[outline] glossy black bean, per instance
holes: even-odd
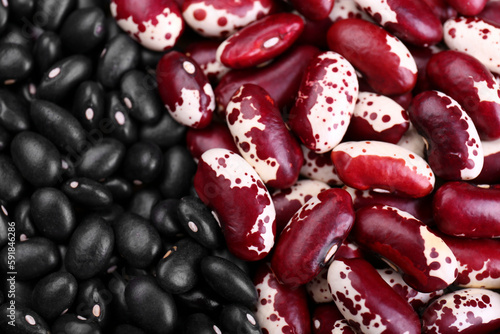
[[[75,91],[80,84],[91,77],[92,73],[92,62],[88,57],[81,55],[73,55],[58,61],[47,69],[43,75],[40,83],[37,88],[37,96],[38,98],[58,103],[71,99]]]
[[[11,142],[11,155],[14,163],[24,178],[33,185],[37,187],[51,186],[56,184],[62,171],[61,164],[61,156],[54,144],[44,137],[36,133],[28,131],[24,131],[16,135]]]
[[[166,110],[158,95],[156,86],[150,83],[155,81],[155,78],[148,73],[137,70],[131,70],[124,74],[121,80],[120,87],[122,94],[122,98],[132,117],[143,123],[155,124]]]
[[[111,192],[115,202],[121,202],[129,199],[132,195],[132,185],[129,181],[119,177],[114,176],[106,179],[102,184],[107,187]]]
[[[113,198],[110,190],[100,183],[91,179],[82,177],[77,177],[66,180],[62,185],[61,189],[72,202],[90,208],[101,208],[109,206],[113,203]]]
[[[117,326],[114,331],[113,334],[146,334],[145,332],[138,328],[134,326],[127,324],[122,324],[118,326]]]
[[[162,52],[153,51],[146,48],[141,48],[140,54],[141,58],[140,64],[141,68],[149,69],[150,68],[154,69],[160,60],[166,52],[162,51]],[[154,87],[156,87],[156,79],[154,82]]]
[[[166,199],[156,204],[153,208],[151,212],[151,221],[152,223],[161,235],[167,238],[175,238],[183,235],[183,229],[178,218],[177,209],[181,200],[175,199]]]
[[[246,305],[247,307],[251,307],[256,303],[258,298],[256,289],[250,277],[235,264],[232,262],[223,258],[212,256],[206,256],[201,262],[200,267],[205,281],[212,289],[226,300],[230,302]]]
[[[167,198],[180,198],[188,194],[189,192],[193,177],[196,171],[197,166],[187,148],[184,146],[177,145],[170,148],[164,153],[164,163],[162,179],[159,186],[163,196]]]
[[[9,149],[11,140],[12,140],[12,136],[1,124],[0,126],[0,152],[6,151]]]
[[[24,81],[24,82],[17,86],[16,93],[21,97],[22,97],[25,102],[30,103],[36,98],[36,86],[32,78],[28,78],[28,79]]]
[[[76,0],[37,0],[36,3],[36,7],[35,12],[33,16],[33,23],[37,26],[45,30],[57,31],[65,19],[69,14],[76,6]]]
[[[9,16],[8,2],[7,1],[4,1],[0,2],[0,34],[2,34],[7,24]]]
[[[134,144],[128,149],[122,165],[123,175],[129,180],[134,181],[134,183],[140,182],[141,183],[150,183],[156,179],[160,175],[163,164],[163,155],[159,146],[151,142],[141,141]]]
[[[161,249],[161,239],[155,228],[145,219],[133,213],[125,213],[116,220],[113,224],[113,228],[115,232],[116,240],[116,246],[119,253],[127,262],[130,265],[137,268],[146,268],[152,264],[160,255]]]
[[[10,156],[0,153],[0,180],[3,180],[0,184],[0,201],[13,202],[19,200],[24,193],[26,189],[26,185],[24,180],[21,174],[16,167]]]
[[[148,141],[152,142],[156,144],[162,148],[166,148],[181,143],[185,136],[186,131],[186,127],[175,121],[169,114],[164,112],[158,122],[154,124],[145,124],[141,126],[139,136],[141,141]]]
[[[136,278],[129,282],[125,290],[125,295],[130,317],[133,323],[148,333],[153,334],[164,334],[175,333],[175,329],[177,324],[177,311],[175,303],[171,295],[160,288],[152,277],[143,276]]]
[[[84,128],[88,129],[95,129],[99,130],[99,124],[104,114],[105,108],[105,98],[104,91],[101,85],[94,81],[85,81],[79,85],[74,95],[72,113],[77,118]]]
[[[0,332],[8,334],[50,334],[50,328],[44,319],[34,311],[26,307],[16,304],[11,306],[10,301],[0,305]]]
[[[223,236],[219,225],[212,213],[200,199],[192,196],[185,196],[180,201],[178,209],[178,214],[179,220],[186,233],[202,245],[210,249],[218,249],[223,243]]]
[[[30,52],[21,45],[10,43],[2,43],[0,46],[0,59],[2,60],[0,63],[0,82],[6,85],[14,84],[23,80],[31,74],[33,67],[33,59]]]
[[[58,189],[47,187],[36,190],[31,197],[30,204],[30,215],[35,226],[42,235],[58,243],[64,242],[68,240],[75,229],[77,224],[75,212],[70,201],[66,195]]]
[[[52,66],[63,57],[62,43],[59,35],[51,31],[47,31],[40,35],[34,44],[33,54],[37,72],[42,75]]]
[[[219,334],[222,332],[219,328],[215,323],[210,317],[203,313],[195,313],[187,317],[184,323],[184,334]]]
[[[176,243],[171,249],[167,251],[163,258],[159,262],[156,268],[156,278],[160,287],[166,291],[175,294],[185,293],[191,289],[199,282],[201,275],[199,266],[202,259],[207,255],[207,251],[200,245],[191,238],[184,238]]]
[[[26,240],[26,238],[31,238],[37,235],[37,232],[34,225],[30,215],[30,198],[22,198],[16,205],[14,211],[14,220],[16,224],[16,236],[17,240]]]
[[[119,92],[113,91],[106,96],[106,105],[105,118],[109,120],[112,126],[111,135],[125,144],[131,144],[137,141],[138,133],[138,128],[136,123],[130,116],[119,95]]]
[[[237,257],[229,251],[226,247],[224,247],[214,250],[212,250],[211,255],[223,258],[232,262],[248,275],[251,276],[252,274],[250,266],[249,268],[249,263]]]
[[[17,242],[15,247],[16,259],[15,269],[17,273],[16,279],[20,280],[29,280],[41,277],[53,271],[59,265],[60,257],[56,244],[44,237],[34,237],[22,242]],[[8,264],[8,246],[5,246],[0,252],[0,267],[6,272],[10,272]]]
[[[161,194],[157,189],[153,188],[149,188],[147,189],[143,189],[135,192],[130,202],[129,207],[129,211],[142,217],[148,220],[150,219],[151,215],[152,208],[161,200]]]
[[[32,15],[34,11],[35,5],[35,0],[8,0],[11,21],[18,21],[21,23],[31,20]]]
[[[78,283],[74,276],[67,272],[61,272],[63,271],[50,274],[38,281],[33,291],[33,309],[46,320],[51,321],[57,318],[73,304],[78,290]]]
[[[85,7],[87,8],[78,9],[72,12],[66,19],[61,28],[60,33],[61,39],[65,48],[73,53],[86,53],[96,48],[105,40],[106,34],[105,15],[102,9],[97,7]]]
[[[5,89],[0,89],[0,124],[7,130],[13,133],[16,133],[21,131],[28,130],[30,126],[29,111],[29,107],[20,97],[9,91]]]
[[[244,306],[235,304],[231,304],[229,305],[225,305],[222,310],[219,319],[219,323],[224,331],[227,331],[228,333],[249,334],[261,334],[262,332],[254,314],[249,309]]]
[[[27,50],[31,50],[33,45],[32,36],[31,32],[29,28],[25,29],[24,25],[21,27],[9,22],[6,26],[4,30],[3,34],[0,35],[0,44],[9,43],[16,44],[22,46]]]
[[[82,221],[78,226],[70,239],[65,260],[65,269],[79,279],[88,279],[93,277],[106,268],[108,262],[112,255],[115,238],[111,226],[103,218],[96,216],[89,216]]]
[[[203,286],[197,286],[187,292],[182,294],[178,294],[174,296],[177,302],[180,306],[187,314],[199,312],[206,312],[207,314],[214,315],[219,314],[222,307],[222,303],[220,297],[207,287],[202,285]]]
[[[78,160],[76,163],[76,167],[77,175],[90,178],[95,180],[99,180],[107,178],[117,171],[125,156],[126,150],[124,144],[113,138],[106,138],[101,140],[82,154],[81,156],[77,156]]]
[[[127,285],[127,281],[116,271],[111,272],[113,275],[109,282],[107,286],[113,297],[111,303],[111,308],[113,318],[121,322],[129,322],[128,314],[128,309],[127,304],[125,298],[125,289]]]
[[[92,321],[85,319],[81,318],[74,314],[64,314],[55,320],[51,328],[51,334],[101,334],[102,332],[98,324]]]
[[[9,239],[9,237],[12,237],[12,234],[9,235],[9,224],[10,220],[9,219],[8,213],[6,209],[3,205],[0,205],[0,248],[3,248],[8,243]],[[11,229],[12,230],[14,229],[14,231],[11,231],[10,230],[11,233],[15,232],[15,231],[15,226],[11,227]]]
[[[92,211],[92,213],[102,218],[109,223],[113,222],[125,212],[123,211],[125,211],[123,207],[117,204],[111,204],[113,205],[100,209],[96,209]]]
[[[110,291],[106,289],[106,288],[101,280],[97,278],[93,278],[82,282],[80,282],[77,296],[74,304],[75,306],[75,311],[77,315],[98,323],[102,327],[106,326],[110,319],[110,314],[111,310],[109,308],[113,297]]]
[[[139,45],[124,33],[119,33],[114,37],[105,45],[100,57],[97,70],[97,76],[100,82],[107,88],[116,88],[120,82],[121,77],[127,72],[137,67],[140,60]]]
[[[107,39],[108,43],[110,41],[119,34],[123,32],[122,31],[120,27],[117,24],[116,20],[112,17],[107,16],[105,21],[107,34]]]

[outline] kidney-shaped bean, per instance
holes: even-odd
[[[484,8],[488,1],[489,0],[446,0],[448,4],[454,8],[458,13],[463,15],[472,16],[479,14]]]
[[[276,226],[275,219],[276,213],[271,197],[263,182],[255,171],[242,157],[231,151],[224,149],[212,149],[202,154],[194,180],[194,187],[201,200],[215,211],[220,223],[229,249],[232,253],[245,260],[254,261],[261,259],[269,253],[274,244]]]
[[[329,29],[327,37],[330,49],[343,55],[363,76],[371,87],[378,93],[388,95],[403,94],[412,90],[416,83],[417,77],[417,68],[414,60],[409,51],[401,41],[387,32],[382,28],[372,23],[359,19],[346,19],[337,22]]]

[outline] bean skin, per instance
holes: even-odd
[[[176,199],[167,199],[158,203],[152,208],[151,215],[151,222],[162,236],[169,238],[177,237],[182,235],[184,231],[182,227],[177,213],[180,200]]]
[[[60,27],[64,20],[71,11],[75,8],[77,0],[43,0],[38,2],[37,0],[35,9],[34,20],[37,25],[45,30],[56,31]],[[35,14],[37,19],[35,21]]]
[[[38,281],[33,291],[33,307],[35,311],[48,321],[54,320],[72,305],[77,293],[78,288],[78,284],[74,276],[66,272],[57,272],[49,275]]]
[[[78,175],[96,180],[100,180],[108,177],[117,171],[125,156],[126,150],[124,144],[113,138],[105,138],[96,143],[93,147],[90,148],[80,155],[75,156],[77,160],[76,169]]]
[[[105,106],[105,98],[104,91],[101,85],[94,81],[83,81],[78,87],[75,92],[73,99],[73,107],[71,111],[73,115],[77,118],[82,126],[88,130],[98,128],[104,114]]]
[[[194,287],[194,288],[185,293],[175,295],[175,299],[182,308],[187,310],[192,313],[199,312],[203,312],[213,315],[219,314],[223,304],[222,300],[215,292],[204,285]]]
[[[78,315],[97,323],[104,327],[108,324],[111,317],[110,303],[113,297],[110,291],[109,292],[99,278],[94,278],[79,283],[78,290],[74,304],[76,307],[75,311]]]
[[[17,240],[21,240],[25,238],[30,238],[36,236],[38,233],[35,228],[34,224],[30,216],[30,202],[29,198],[22,198],[17,204],[14,210],[14,220],[16,223],[16,236]]]
[[[144,141],[149,141],[153,142],[162,148],[170,147],[178,144],[182,142],[187,128],[183,125],[174,120],[168,113],[164,113],[156,124],[144,124],[140,126],[139,133],[139,138]]]
[[[216,325],[214,321],[209,317],[203,313],[198,313],[190,315],[186,320],[184,327],[184,334],[208,334],[221,333],[220,329]]]
[[[167,198],[180,198],[183,196],[188,194],[192,178],[196,171],[196,164],[193,160],[188,150],[184,146],[176,145],[165,151],[163,159],[164,163],[160,184],[160,190],[163,196]]]
[[[260,326],[257,322],[255,315],[247,308],[243,306],[236,304],[231,304],[224,306],[219,317],[219,322],[222,328],[226,331],[230,332],[236,330],[237,333],[246,334],[257,334],[262,333]]]
[[[138,133],[138,127],[135,121],[131,117],[125,105],[123,104],[118,91],[112,91],[106,95],[106,102],[107,108],[105,112],[105,117],[110,123],[110,135],[127,145],[131,144],[137,141]]]
[[[96,181],[86,178],[72,178],[67,180],[62,184],[61,189],[66,195],[71,200],[75,203],[92,208],[100,208],[108,206],[113,203],[113,199],[111,191],[107,187]]]
[[[145,188],[147,189],[142,189],[134,193],[129,204],[129,211],[149,220],[151,218],[151,214],[152,208],[162,199],[161,193],[157,189],[153,188]]]
[[[123,175],[129,180],[135,183],[150,183],[156,179],[160,175],[163,164],[163,155],[161,149],[155,143],[143,141],[140,141],[135,143],[128,149],[122,164]]]

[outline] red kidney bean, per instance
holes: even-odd
[[[296,10],[309,19],[317,21],[327,18],[332,9],[334,5],[334,0],[314,0],[310,1],[300,0],[288,0],[293,6]]]
[[[355,0],[355,2],[377,22],[388,31],[405,42],[417,45],[426,46],[436,44],[443,38],[443,32],[441,23],[438,17],[437,18],[424,1],[399,0],[383,1],[374,3],[368,0]]]
[[[203,0],[185,0],[182,9],[182,14],[186,23],[198,33],[206,37],[214,37],[219,38],[229,36],[241,28],[260,18],[273,12],[276,10],[276,5],[273,0],[245,0],[237,2],[222,0],[211,1]]]
[[[313,334],[330,334],[337,320],[343,320],[344,318],[338,309],[335,303],[329,303],[327,304],[317,305],[314,310],[312,316]]]
[[[206,40],[204,41],[197,41],[188,45],[185,49],[185,54],[193,59],[200,67],[211,83],[215,83],[219,81],[230,69],[222,64],[217,58],[216,53],[218,48],[221,43],[218,41]]]
[[[441,52],[432,56],[427,66],[427,76],[437,88],[457,101],[472,119],[482,139],[494,139],[500,137],[500,88],[499,84],[485,66],[484,66],[475,58],[464,53],[450,50]]]
[[[408,150],[393,144],[374,141],[368,142],[346,142],[335,147],[331,154],[333,162],[340,178],[348,186],[361,190],[376,190],[416,198],[423,197],[431,193],[434,187],[435,178],[433,173],[426,161]]]
[[[201,200],[215,211],[221,225],[229,250],[238,257],[248,261],[255,261],[261,259],[267,255],[273,247],[276,229],[275,210],[271,197],[257,173],[243,158],[231,151],[224,149],[211,149],[203,154],[198,165],[198,169],[194,178],[194,187]]]
[[[392,263],[403,273],[403,278],[408,285],[421,292],[432,292],[446,288],[454,282],[458,274],[457,261],[453,253],[443,240],[439,237],[429,228],[408,213],[392,207],[380,205],[365,207],[356,211],[356,221],[353,228],[352,235],[357,244],[378,254]]]
[[[290,13],[278,13],[263,18],[248,25],[229,37],[217,48],[216,59],[226,66],[237,69],[246,68],[256,66],[274,58],[281,54],[291,46],[300,35],[304,27],[304,23],[300,16]]]
[[[288,123],[293,131],[308,148],[318,153],[324,153],[329,151],[339,143],[347,130],[358,94],[358,83],[354,68],[343,56],[335,52],[324,52],[312,59],[307,68],[300,87],[295,105],[290,112]]]
[[[0,59],[2,59],[0,66],[0,82],[4,85],[11,85],[27,78],[31,73],[34,67],[34,61],[30,52],[21,45],[10,43],[0,43]]]
[[[349,322],[345,319],[341,319],[343,320],[337,320],[334,324],[331,334],[355,334],[357,333],[353,326],[351,326]]]
[[[289,287],[293,288],[306,283],[318,275],[322,268],[328,265],[334,258],[336,252],[351,229],[354,222],[354,212],[350,195],[342,189],[328,189],[313,197],[302,206],[294,215],[279,237],[271,262],[273,272],[279,281]]]
[[[326,36],[328,29],[332,24],[332,20],[328,17],[319,21],[311,20],[301,15],[295,11],[292,13],[299,15],[303,19],[304,23],[304,27],[299,37],[296,42],[297,44],[306,45],[312,45],[317,47],[321,49],[326,49],[328,48],[326,40]]]
[[[215,99],[213,89],[203,72],[193,60],[180,52],[172,51],[162,57],[156,69],[158,86],[160,96],[171,116],[180,123],[187,126],[195,128],[201,128],[205,127],[210,123],[215,106]]]
[[[29,129],[30,125],[29,108],[19,96],[6,89],[0,89],[0,123],[7,131],[15,133]]]
[[[427,158],[430,166],[437,176],[447,180],[470,180],[478,176],[482,169],[484,161],[484,156],[481,142],[475,126],[468,115],[455,100],[449,96],[438,91],[425,91],[414,98],[409,112],[412,123],[420,134],[425,138]]]
[[[307,296],[302,286],[296,289],[291,289],[279,283],[275,277],[268,263],[263,263],[258,269],[254,277],[254,284],[257,290],[259,298],[256,304],[256,318],[264,333],[274,334],[275,333],[286,333],[286,332],[310,334],[310,317],[307,302]]]
[[[302,150],[304,158],[304,163],[300,171],[300,174],[305,177],[314,180],[320,181],[326,183],[331,186],[340,186],[344,184],[339,178],[331,158],[331,154],[329,152],[327,153],[319,154],[310,149],[303,145],[301,145]]]
[[[420,322],[418,316],[409,304],[401,297],[381,278],[376,270],[364,259],[338,259],[331,264],[328,273],[328,281],[335,303],[342,314],[358,332],[369,333],[375,332],[380,333],[384,332],[391,333],[420,333]]]
[[[457,16],[457,12],[454,8],[450,6],[448,1],[446,0],[421,0],[427,4],[434,14],[434,15],[438,17],[442,23],[449,19]]]
[[[484,156],[484,164],[480,174],[474,180],[475,183],[479,183],[491,184],[500,183],[500,138],[493,141],[482,141],[483,150]]]
[[[444,42],[450,49],[458,51],[464,52],[478,59],[489,70],[495,73],[500,73],[500,28],[485,21],[479,18],[469,18],[459,17],[445,22],[443,28],[445,32],[444,37]]]
[[[321,192],[330,188],[326,183],[320,181],[308,180],[299,180],[294,185],[289,188],[275,190],[272,194],[272,198],[276,213],[276,225],[277,235],[279,235],[292,217],[307,201]]]
[[[414,60],[410,53],[403,43],[380,27],[372,23],[358,19],[345,19],[337,22],[329,29],[327,38],[330,49],[341,54],[360,72],[370,86],[378,93],[385,95],[394,95],[407,93],[413,89],[416,83],[417,75],[417,68]]]
[[[436,46],[428,47],[419,47],[410,45],[408,47],[410,52],[416,63],[418,71],[417,83],[413,91],[414,95],[424,91],[431,90],[433,86],[427,76],[426,68],[429,61],[433,54],[443,51]]]
[[[163,161],[164,161],[162,175],[160,179],[159,188],[162,194],[166,198],[180,198],[188,194],[191,186],[192,186],[192,179],[196,171],[196,164],[191,157],[189,151],[184,146],[176,145],[165,151]]]
[[[122,30],[143,46],[154,51],[163,51],[172,48],[176,43],[184,30],[184,22],[182,18],[180,9],[174,0],[149,1],[135,1],[113,0],[110,4],[110,12]]]
[[[500,307],[500,294],[486,289],[465,289],[449,293],[441,297],[428,306],[422,315],[422,329],[424,333],[441,333],[445,334],[458,333],[476,333],[480,334],[497,332],[500,327],[500,319],[497,311]]]
[[[234,70],[227,73],[221,80],[215,91],[219,113],[224,113],[227,105],[234,92],[244,84],[249,83],[255,84],[261,87],[267,91],[280,109],[291,105],[294,101],[302,79],[303,73],[309,62],[319,52],[318,48],[307,45],[295,47],[268,66],[256,69]]]
[[[500,4],[496,1],[488,1],[486,5],[482,11],[478,14],[476,16],[493,25],[497,27],[500,27]]]
[[[473,1],[467,0],[446,0],[449,4],[451,6],[460,14],[468,16],[473,16],[479,14],[484,8],[488,1],[489,0],[471,0]]]
[[[409,120],[407,112],[397,103],[391,99],[382,95],[366,92],[359,92],[352,118],[345,136],[347,140],[375,140],[389,142],[395,144],[398,142],[409,127]]]
[[[238,153],[238,149],[228,128],[226,123],[216,122],[212,122],[206,127],[202,129],[197,129],[189,128],[186,134],[186,144],[195,161],[199,161],[202,154],[206,151],[213,148],[224,148],[234,152]]]
[[[73,304],[77,294],[78,284],[74,276],[66,272],[56,272],[44,277],[38,281],[33,291],[33,309],[46,320],[51,321],[58,317]]]
[[[236,91],[227,106],[226,119],[230,131],[241,155],[256,171],[266,185],[277,188],[287,188],[291,186],[297,181],[303,161],[302,151],[299,144],[289,131],[283,121],[279,110],[272,99],[266,91],[260,87],[252,84],[245,84]]]
[[[16,304],[14,311],[14,327],[16,332],[23,332],[28,333],[32,332],[39,333],[51,333],[51,328],[42,317],[24,305]],[[0,306],[0,316],[2,320],[0,322],[0,329],[6,333],[11,331],[13,327],[11,324],[9,324],[11,312],[8,308],[11,304],[6,302]]]
[[[405,282],[400,274],[392,269],[386,268],[384,269],[377,269],[377,271],[387,284],[412,306],[414,310],[418,312],[422,308],[429,304],[430,301],[444,294],[444,290],[438,290],[430,293],[426,293],[420,292],[414,289]]]
[[[17,202],[25,192],[27,189],[26,184],[21,174],[14,164],[11,157],[5,154],[0,153],[0,177],[3,181],[0,185],[0,201],[13,202]]]
[[[163,155],[161,150],[156,144],[146,141],[138,141],[129,148],[122,163],[123,175],[125,178],[136,183],[150,183],[157,179],[161,172],[163,165]]]
[[[488,238],[500,237],[500,217],[498,210],[500,203],[500,190],[492,187],[479,187],[463,182],[449,182],[440,187],[434,196],[433,205],[434,218],[439,230],[448,235],[466,237],[479,238],[481,237]]]

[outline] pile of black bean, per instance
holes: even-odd
[[[196,196],[191,184],[196,165],[185,145],[185,128],[173,120],[166,111],[157,93],[154,67],[162,54],[146,50],[121,31],[108,13],[109,1],[95,0],[10,0],[0,3],[0,287],[0,333],[223,333],[260,333],[251,309],[258,297],[250,278],[253,269],[227,252],[218,223],[210,211]]]

